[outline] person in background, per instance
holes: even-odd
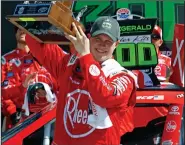
[[[160,47],[163,43],[162,34],[162,29],[158,26],[156,24],[153,30],[153,32],[151,36],[152,38],[152,42],[155,46],[158,56],[158,64],[155,68],[155,70],[154,70],[157,77],[159,81],[164,82],[164,81],[168,81],[170,76],[172,72],[171,65],[171,58],[167,56],[162,54],[159,49]]]
[[[2,72],[1,70],[2,78],[1,82],[2,100],[2,114],[7,117],[7,126],[6,124],[7,129],[12,127],[12,125],[14,125],[19,122],[20,118],[20,115],[22,111],[22,107],[27,89],[28,85],[32,82],[29,81],[35,82],[40,81],[40,82],[44,82],[48,84],[54,92],[56,92],[58,88],[57,84],[55,80],[51,75],[31,54],[28,46],[25,41],[25,38],[26,34],[21,30],[16,27],[15,27],[17,46],[13,51],[9,52],[2,56],[1,63],[2,61]],[[34,104],[30,104],[30,111],[32,112],[36,112],[41,109],[48,104],[46,98],[41,98]]]
[[[171,58],[167,56],[162,54],[159,49],[160,47],[163,43],[162,34],[162,30],[159,26],[155,25],[155,26],[152,33],[151,38],[152,38],[152,42],[154,45],[155,46],[158,58],[158,63],[154,69],[153,71],[156,74],[152,75],[151,70],[152,69],[140,70],[137,72],[141,72],[140,75],[139,82],[143,82],[143,87],[149,87],[154,86],[163,82],[168,82],[169,78],[172,73],[171,60]]]
[[[170,78],[171,70],[171,58],[168,57],[168,56],[161,54],[159,48],[163,43],[162,34],[162,30],[159,26],[155,25],[154,29],[151,36],[152,38],[152,42],[155,46],[158,57],[158,63],[154,70],[155,74],[160,82],[168,81],[169,76]],[[135,107],[134,110],[134,115],[136,119],[135,118],[134,123],[135,127],[143,127],[147,125],[149,121],[153,120],[154,119],[166,116],[168,112],[168,107],[161,106],[163,107]],[[147,74],[143,73],[140,77],[138,81],[143,81],[144,83],[144,87],[154,86],[152,82],[148,83],[150,80],[150,79]],[[160,141],[161,137],[161,134],[159,133],[153,138],[158,137]],[[143,118],[141,117],[141,113],[143,117],[146,116],[147,116],[143,121]],[[142,79],[143,78],[145,79]]]

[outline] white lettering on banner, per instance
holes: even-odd
[[[170,109],[172,110],[168,113],[171,115],[179,115],[181,114],[177,111],[179,111],[179,107],[178,106],[174,106]]]
[[[39,30],[30,28],[31,29],[28,29],[29,32],[36,35],[40,35],[43,34],[44,35],[48,34],[48,31],[46,30],[41,30],[43,29]]]
[[[173,142],[170,140],[165,140],[167,141],[163,141],[162,144],[163,145],[173,145]]]
[[[176,39],[176,45],[177,51],[176,56],[174,60],[173,65],[174,67],[176,64],[178,59],[178,63],[180,75],[181,82],[183,85],[184,76],[184,72],[183,74],[184,70],[182,70],[181,59],[181,55],[180,54],[184,41],[185,40],[181,40],[180,44],[179,46],[179,42],[177,38]]]
[[[63,32],[58,29],[51,27],[48,29],[37,29],[29,28],[28,31],[33,34],[36,35],[44,35],[51,34],[55,34],[63,36],[65,34]]]
[[[168,121],[166,128],[166,131],[169,132],[174,132],[176,130],[177,126],[176,122],[174,121]]]
[[[149,35],[139,35],[137,36],[124,36],[120,37],[120,43],[130,43],[131,42],[137,44],[138,42],[151,43],[151,36]]]
[[[139,100],[164,100],[164,95],[157,95],[153,96],[137,96],[136,99]]]

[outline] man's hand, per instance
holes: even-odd
[[[80,26],[79,25],[77,29],[77,27],[73,21],[72,26],[73,26],[76,37],[73,36],[66,33],[65,32],[65,37],[72,42],[75,47],[76,51],[81,55],[79,56],[83,56],[90,53],[90,44],[89,39],[88,39]]]

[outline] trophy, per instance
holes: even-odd
[[[69,34],[75,36],[75,34],[73,30],[72,23],[73,22],[77,25],[81,25],[83,29],[84,29],[82,25],[79,21],[84,12],[86,11],[87,7],[83,8],[78,14],[77,18],[74,18],[73,13],[71,9],[73,2],[71,1],[56,1],[46,2],[36,1],[31,3],[25,0],[23,4],[18,4],[16,7],[13,15],[8,15],[6,18],[12,23],[33,37],[38,41],[42,43],[54,43],[58,44],[69,45],[70,41],[65,38],[64,33],[64,32]]]

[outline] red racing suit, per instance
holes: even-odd
[[[171,58],[162,54],[161,54],[160,50],[158,53],[158,63],[154,70],[155,74],[160,82],[167,81],[168,81],[169,78],[172,70],[171,67]],[[153,86],[153,83],[151,79],[147,73],[145,73],[145,70],[141,70],[142,74],[143,72],[143,76],[142,79],[144,76],[144,84],[146,86]],[[139,80],[139,81],[143,81],[143,80]]]
[[[134,109],[134,115],[136,119],[135,120],[135,124],[134,122],[135,127],[139,127],[146,126],[148,122],[154,119],[159,117],[166,116],[168,112],[168,108],[166,107],[137,107],[135,108]],[[158,55],[158,65],[155,67],[154,71],[156,75],[160,82],[161,81],[168,81],[169,75],[170,77],[171,65],[171,58],[168,58],[170,57],[163,55],[159,50]],[[148,83],[150,81],[146,79],[150,77],[143,76],[145,77],[143,77],[138,78],[140,79],[144,78],[144,81],[145,86],[147,86],[149,84],[149,86],[152,86],[152,83]],[[141,112],[143,117],[144,115],[145,117],[145,119],[141,118]],[[139,80],[139,81],[143,81],[143,80]]]
[[[20,67],[21,63],[20,58],[21,58],[26,54],[24,51],[17,48],[16,49],[4,55],[1,60],[2,64],[2,68],[1,72],[2,76],[1,84],[2,98],[2,108],[3,114],[7,116],[10,115],[11,115],[16,112],[16,107],[21,108],[23,101],[20,96],[21,96],[23,87],[21,84],[21,80],[20,76],[18,72],[19,71],[18,68]],[[17,86],[20,87],[20,89],[17,89]],[[22,87],[22,89],[21,88]]]
[[[27,34],[26,40],[31,52],[38,60],[58,81],[58,85],[60,86],[58,100],[56,118],[56,124],[53,145],[92,145],[102,144],[107,145],[120,145],[120,137],[125,133],[133,130],[133,109],[136,99],[136,88],[134,80],[127,70],[122,71],[123,69],[114,59],[110,59],[100,64],[96,62],[91,54],[78,58],[73,55],[68,55],[64,53],[58,45],[52,44],[41,44]],[[57,57],[59,53],[62,57]],[[114,67],[119,69],[115,70],[114,71]]]
[[[26,91],[27,89],[22,86],[22,84],[27,76],[28,75],[34,72],[37,72],[36,79],[37,77],[37,81],[44,82],[48,84],[54,92],[57,90],[57,85],[55,80],[48,72],[48,71],[37,62],[30,53],[26,53],[25,51],[18,48],[16,48],[16,49],[2,56],[2,89],[1,87],[2,95],[2,106],[3,114],[7,116],[12,114],[16,112],[16,108],[22,108]],[[32,112],[36,112],[48,104],[46,98],[39,98],[39,100],[37,100],[35,104],[31,104],[30,107],[30,111]]]
[[[170,77],[171,69],[171,58],[165,55],[163,55],[159,50],[158,55],[158,64],[155,68],[155,70],[154,70],[156,75],[160,82],[161,81],[168,81],[169,77]]]

